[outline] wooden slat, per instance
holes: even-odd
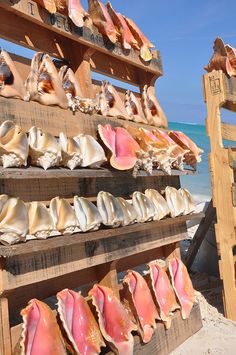
[[[224,107],[235,112],[236,112],[236,78],[234,77],[227,77],[224,73],[223,75],[223,85],[225,86],[221,87],[224,89],[225,97],[225,102],[223,103],[223,107]]]
[[[143,70],[151,72],[158,76],[162,75],[162,67],[159,51],[154,52],[154,57],[150,63],[143,63],[139,56],[139,52],[132,50],[129,52],[123,50],[120,44],[113,45],[99,34],[96,28],[92,25],[90,20],[86,22],[86,27],[82,29],[77,28],[64,16],[60,14],[51,15],[45,10],[32,1],[22,0],[13,4],[11,0],[0,0],[0,4],[2,17],[0,33],[3,37],[21,44],[32,49],[45,51],[52,55],[65,58],[63,52],[53,49],[51,52],[49,42],[53,45],[53,41],[48,39],[51,37],[44,36],[44,30],[50,30],[50,34],[58,38],[58,43],[61,44],[66,38],[95,49],[109,56],[116,58],[124,62],[135,66]],[[6,21],[6,14],[10,16],[13,14],[19,16],[14,18],[14,22]],[[29,30],[24,34],[21,29],[28,25]],[[10,23],[14,23],[11,32],[9,26]],[[34,37],[33,27],[38,34]],[[12,32],[17,27],[19,31]],[[41,42],[39,42],[41,36]]]
[[[11,355],[11,346],[10,327],[9,323],[8,304],[8,300],[5,298],[1,297],[0,300],[0,354],[5,355]]]
[[[222,122],[221,125],[222,138],[226,140],[236,141],[236,125],[233,125]]]
[[[103,239],[103,240],[108,239],[115,237],[122,236],[126,236],[128,239],[128,235],[138,232],[145,232],[149,230],[160,229],[165,227],[174,226],[178,224],[182,224],[189,220],[200,219],[204,217],[204,213],[196,213],[184,216],[181,216],[173,218],[167,218],[159,221],[155,221],[144,223],[136,223],[132,225],[123,227],[107,229],[101,229],[97,231],[85,233],[76,233],[71,236],[61,236],[50,238],[46,240],[35,240],[10,246],[0,246],[0,256],[8,258],[51,250],[58,248],[67,247],[71,247],[84,244],[87,242],[98,242]]]

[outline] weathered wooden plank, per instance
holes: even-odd
[[[8,305],[8,300],[5,298],[0,298],[0,354],[5,355],[11,355],[11,343],[10,326],[9,322]]]
[[[90,20],[88,20],[82,29],[75,27],[68,18],[60,14],[51,15],[44,9],[39,6],[33,1],[22,0],[19,2],[13,2],[9,0],[1,0],[0,3],[1,11],[4,21],[4,15],[9,14],[11,16],[10,12],[11,12],[19,17],[15,18],[14,27],[19,29],[28,25],[28,29],[31,28],[25,34],[15,33],[12,31],[8,32],[9,28],[5,29],[5,24],[9,26],[10,21],[5,21],[1,22],[1,27],[0,31],[1,35],[9,40],[12,40],[32,49],[44,51],[58,57],[64,57],[62,52],[55,50],[51,52],[49,42],[53,44],[53,41],[49,41],[47,35],[46,38],[43,34],[44,29],[50,30],[51,34],[57,36],[60,44],[67,38],[97,50],[108,55],[135,66],[143,70],[151,72],[159,76],[162,75],[162,66],[159,51],[154,52],[153,60],[148,63],[144,63],[139,56],[139,52],[132,49],[130,52],[123,49],[119,43],[114,45],[100,35],[95,27],[92,25]],[[38,30],[39,36],[33,36],[33,28]],[[37,43],[40,39],[40,30],[41,32],[41,38],[45,41],[39,44]]]
[[[221,125],[222,138],[226,140],[236,141],[236,126],[234,125],[229,124],[222,122]]]

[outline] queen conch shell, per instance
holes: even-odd
[[[2,50],[0,50],[0,96],[6,97],[8,98],[12,97],[19,98],[25,101],[29,101],[29,96],[25,88],[24,83],[15,66],[15,65],[10,56],[6,51]]]
[[[151,292],[144,278],[137,272],[132,270],[128,270],[126,275],[122,282],[128,286],[128,292],[126,296],[130,306],[130,309],[134,309],[135,317],[139,326],[138,330],[141,335],[142,339],[144,343],[148,343],[151,339],[153,334],[154,329],[156,328],[156,324],[155,320],[158,319],[158,315],[156,307],[154,302],[152,298]]]
[[[84,25],[84,20],[88,15],[88,14],[84,9],[82,5],[80,0],[68,0],[68,10],[69,16],[73,23],[78,27],[83,27]]]
[[[166,116],[159,103],[156,97],[154,87],[148,87],[146,84],[143,89],[143,93],[142,94],[144,110],[147,121],[148,120],[149,124],[154,125],[158,127],[162,127],[167,128],[168,125]]]
[[[114,294],[112,290],[107,287],[96,284],[89,292],[89,296],[92,298],[92,302],[96,309],[98,316],[99,326],[103,336],[109,344],[116,354],[123,355],[133,355],[134,340],[131,331],[137,330],[137,326],[133,323],[125,308],[119,300]]]
[[[77,141],[73,138],[67,138],[65,134],[61,132],[59,136],[59,142],[61,149],[62,158],[61,165],[65,167],[67,167],[71,170],[73,170],[77,167],[81,165],[82,159],[81,151],[80,146]]]
[[[123,217],[122,226],[126,226],[135,223],[137,218],[137,214],[135,209],[133,205],[124,199],[120,197],[117,198],[117,199],[120,205],[123,212]]]
[[[133,168],[137,162],[137,156],[136,154],[140,149],[139,145],[127,131],[125,128],[119,127],[113,129],[110,124],[108,124],[103,126],[98,124],[98,131],[101,138],[103,142],[110,151],[111,153],[110,162],[111,166],[118,170],[128,170]]]
[[[67,354],[66,350],[60,330],[56,320],[56,317],[51,309],[44,303],[36,299],[31,299],[26,307],[21,311],[21,315],[23,318],[22,334],[20,343],[21,349],[21,355],[35,355],[39,354],[48,355],[65,355]]]
[[[171,213],[171,217],[174,218],[183,214],[184,214],[185,209],[185,205],[184,200],[180,193],[179,194],[178,190],[173,187],[167,186],[165,190],[165,195],[167,203]]]
[[[32,165],[41,166],[46,170],[51,167],[58,166],[61,159],[61,149],[59,143],[55,137],[48,133],[42,132],[42,130],[34,126],[29,131],[29,135],[28,139],[29,145],[29,156],[31,157],[31,161]]]
[[[44,204],[40,202],[35,201],[27,204],[29,220],[29,234],[30,236],[34,236],[38,239],[47,239],[50,235],[54,228],[52,216],[51,216],[49,211]]]
[[[92,312],[85,299],[81,294],[68,289],[65,289],[57,293],[58,307],[58,311],[63,327],[70,342],[71,343],[76,354],[81,355],[92,355],[100,354],[101,348],[106,346],[103,340],[100,330]]]
[[[100,226],[102,222],[102,218],[99,212],[97,207],[91,202],[87,199],[82,197],[74,196],[74,207],[76,216],[79,224],[79,228],[84,232],[86,232],[92,230],[97,230]]]
[[[0,162],[4,168],[13,167],[19,167],[23,165],[25,166],[27,165],[27,161],[29,150],[29,146],[26,134],[22,131],[20,127],[16,125],[11,121],[4,121],[0,127]]]
[[[128,114],[133,121],[139,123],[143,123],[148,124],[148,122],[143,112],[141,104],[138,99],[134,94],[134,93],[129,90],[127,92],[126,90],[125,101],[125,106]]]
[[[54,0],[35,0],[36,3],[40,5],[40,6],[44,8],[51,14],[55,14],[57,12],[56,1]]]
[[[60,78],[56,68],[51,59],[49,55],[41,52],[36,53],[32,59],[31,66],[31,70],[29,75],[26,81],[26,88],[30,96],[30,100],[37,101],[44,105],[55,105],[59,106],[64,109],[68,109],[68,104],[66,94],[64,90],[63,90],[61,78]]]
[[[145,196],[147,196],[152,202],[154,204],[156,213],[155,212],[154,220],[160,220],[164,218],[170,214],[170,210],[167,203],[165,199],[157,190],[152,189],[148,189],[146,190],[145,191]]]
[[[102,218],[103,224],[107,226],[116,227],[120,226],[123,222],[124,218],[122,209],[119,202],[113,195],[108,192],[100,191],[97,196],[97,206],[100,214]]]
[[[83,134],[81,134],[75,137],[74,138],[75,142],[79,145],[81,153],[82,162],[81,163],[81,167],[99,168],[107,159],[106,158],[105,153],[102,147],[92,136]]]
[[[128,120],[131,120],[131,118],[128,114],[125,108],[125,106],[121,98],[116,90],[109,82],[103,80],[99,97],[99,105],[101,113],[104,116],[116,117],[121,118]]]
[[[26,206],[23,201],[18,198],[10,197],[4,194],[0,196],[0,242],[3,244],[14,244],[21,241],[25,241],[29,226],[28,214]]]
[[[155,218],[156,210],[155,212],[155,207],[152,201],[146,196],[142,193],[138,191],[137,191],[133,193],[132,197],[133,205],[136,211],[137,215],[137,221],[140,223],[142,223],[153,220]]]
[[[181,314],[183,319],[187,319],[189,316],[195,301],[195,292],[190,278],[186,267],[180,259],[176,258],[172,258],[169,262],[169,270],[171,277],[171,281],[177,297],[181,307]]]
[[[187,189],[181,188],[178,191],[178,192],[181,196],[183,199],[185,207],[184,214],[185,215],[187,215],[195,211],[196,207],[195,202],[194,204],[193,198],[189,191]]]
[[[176,298],[174,290],[171,285],[171,283],[165,270],[162,259],[161,261],[154,261],[149,263],[148,265],[151,282],[152,289],[155,300],[158,306],[159,311],[161,320],[165,323],[166,329],[170,329],[173,312],[172,312],[179,308]]]
[[[69,203],[68,201],[63,198],[55,197],[50,202],[50,212],[53,220],[54,226],[54,228],[62,234],[65,235],[69,235],[73,233],[78,231],[78,223],[76,217],[75,212],[73,208]]]

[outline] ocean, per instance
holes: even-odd
[[[204,150],[202,157],[202,162],[198,164],[197,173],[194,175],[181,176],[181,185],[189,190],[193,195],[197,196],[198,200],[206,201],[211,199],[212,192],[211,191],[211,184],[209,168],[208,159],[208,154],[210,151],[210,147],[209,140],[206,134],[206,129],[205,125],[191,124],[170,122],[168,128],[171,130],[181,131],[190,137],[200,148]]]

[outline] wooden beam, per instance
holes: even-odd
[[[222,122],[221,124],[222,138],[226,140],[235,141],[236,141],[236,126],[234,125],[229,124]]]

